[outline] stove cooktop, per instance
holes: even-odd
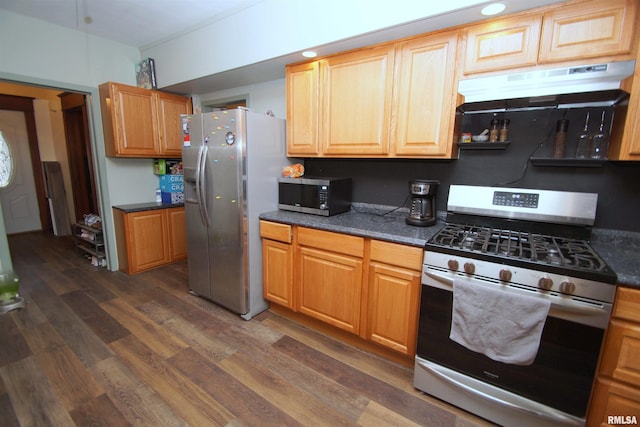
[[[615,274],[595,251],[586,240],[540,234],[527,231],[520,231],[476,225],[448,224],[426,244],[425,249],[489,261],[580,277],[585,279],[602,281],[606,283],[615,283],[617,278]]]

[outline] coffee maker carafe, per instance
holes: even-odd
[[[436,216],[435,199],[437,188],[439,181],[431,180],[413,180],[409,182],[410,197],[411,195],[409,215],[406,219],[406,224],[417,226],[429,226],[435,224],[437,219]]]

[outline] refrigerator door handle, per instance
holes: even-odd
[[[201,220],[206,227],[209,227],[209,219],[206,207],[206,192],[205,175],[206,159],[208,150],[208,146],[202,146],[199,151],[196,169],[196,188],[195,188]]]

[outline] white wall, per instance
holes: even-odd
[[[143,194],[152,194],[158,183],[151,183],[154,178],[151,167],[122,167],[121,160],[106,159],[104,155],[104,143],[98,98],[97,86],[104,81],[115,81],[135,85],[135,63],[140,60],[139,49],[89,35],[82,31],[70,29],[0,10],[0,80],[82,92],[90,94],[91,134],[96,153],[94,164],[100,187],[98,192],[103,209],[103,218],[109,258],[113,263],[112,267],[117,267],[111,205],[143,201],[138,198]],[[45,153],[58,156],[53,149],[45,148]],[[4,235],[6,230],[1,226],[0,233]],[[112,184],[112,176],[117,177]]]
[[[233,14],[187,34],[142,50],[142,57],[154,57],[158,71],[158,85],[162,87],[206,76],[275,58],[312,47],[319,46],[363,34],[480,3],[486,0],[451,0],[438,2],[419,0],[396,0],[390,3],[386,0],[263,0]]]

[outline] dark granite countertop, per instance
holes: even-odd
[[[438,212],[439,221],[434,225],[429,227],[420,227],[410,226],[405,223],[406,209],[400,209],[384,215],[390,207],[384,206],[354,203],[350,212],[328,217],[279,210],[264,213],[260,215],[261,219],[277,222],[366,237],[398,243],[421,247],[438,231],[444,226],[446,213]],[[640,233],[617,230],[600,229],[594,228],[592,232],[591,244],[596,251],[617,274],[619,284],[630,287],[640,287]]]
[[[618,277],[618,283],[631,287],[640,287],[640,233],[620,230],[598,229],[593,229],[591,239],[591,244],[594,249],[616,273]]]
[[[148,202],[149,203],[142,203],[132,204],[113,206],[113,208],[129,213],[143,211],[151,210],[164,209],[184,206],[183,203],[172,204],[168,203]]]
[[[419,227],[407,225],[405,221],[407,211],[399,209],[385,215],[389,210],[387,206],[354,204],[351,211],[328,217],[280,210],[260,214],[261,219],[336,232],[421,247],[445,224],[441,218],[435,225],[426,227]]]

